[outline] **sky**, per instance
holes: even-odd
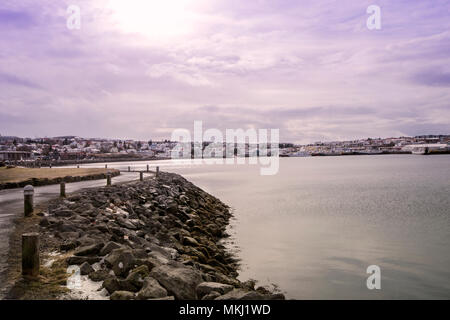
[[[43,0],[1,0],[0,5],[0,134],[33,137],[70,135],[126,139],[168,139],[174,130],[180,128],[192,130],[194,121],[203,121],[203,129],[280,129],[280,141],[301,143],[424,134],[450,134],[450,0],[337,0],[163,0],[77,0],[65,1]],[[365,23],[371,14],[366,11],[369,5],[380,6],[381,29],[370,30]],[[80,29],[68,28],[72,13],[66,10],[71,4],[80,8]]]

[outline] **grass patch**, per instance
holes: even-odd
[[[31,217],[23,217],[15,219],[15,226],[9,240],[10,245],[8,257],[8,271],[5,285],[7,289],[6,299],[23,300],[41,300],[58,299],[61,295],[70,291],[66,286],[68,277],[71,275],[67,273],[67,266],[66,259],[68,254],[64,254],[57,256],[49,256],[47,252],[52,251],[48,246],[46,237],[41,234],[40,245],[40,269],[39,276],[34,279],[26,278],[22,277],[21,271],[21,256],[22,234],[30,232],[39,232],[39,228],[38,224],[42,217],[40,216],[47,207],[48,203],[37,205]],[[55,259],[51,266],[47,267],[43,264],[46,259]]]
[[[0,183],[17,183],[31,179],[49,179],[63,178],[67,176],[87,176],[97,174],[101,174],[114,171],[113,169],[95,168],[17,168],[19,167],[7,169],[5,166],[0,169]]]
[[[70,291],[66,286],[67,280],[70,275],[66,272],[67,266],[65,259],[59,259],[52,263],[52,267],[45,267],[41,265],[40,270],[40,275],[35,279],[22,278],[17,281],[11,289],[8,295],[7,299],[34,300],[41,300],[58,299],[59,296]]]

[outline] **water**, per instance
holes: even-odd
[[[240,280],[252,278],[259,280],[261,285],[275,283],[286,293],[288,298],[299,299],[450,299],[450,156],[377,155],[372,156],[319,157],[301,158],[280,158],[280,172],[274,176],[259,176],[259,167],[252,165],[218,165],[192,166],[178,162],[168,161],[150,162],[151,166],[159,165],[164,170],[180,173],[192,182],[218,197],[234,209],[236,219],[232,223],[233,242],[239,249],[238,255],[242,260]],[[366,270],[369,265],[378,265],[381,269],[381,290],[368,290],[366,284],[367,275]],[[144,163],[117,164],[111,163],[111,167],[141,166],[146,167]]]

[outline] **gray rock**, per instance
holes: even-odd
[[[134,293],[127,291],[115,291],[110,297],[111,300],[131,300],[135,298]]]
[[[78,242],[76,241],[66,241],[60,245],[60,250],[65,251],[73,250],[74,249],[78,246]]]
[[[94,270],[91,265],[87,262],[84,262],[80,267],[80,274],[83,275],[88,275],[93,272],[94,272]]]
[[[130,271],[130,272],[126,279],[126,281],[130,283],[130,284],[138,289],[142,288],[144,283],[144,279],[148,276],[150,272],[147,266],[146,265],[142,265]]]
[[[115,249],[118,249],[122,247],[117,243],[112,241],[111,241],[107,243],[106,243],[102,249],[100,250],[99,255],[104,256],[110,253]]]
[[[91,264],[98,262],[102,259],[99,257],[94,256],[94,257],[75,256],[71,256],[66,259],[66,261],[68,265],[80,265],[84,263],[85,262],[87,262]]]
[[[142,289],[138,292],[137,297],[138,299],[142,300],[158,298],[162,298],[167,296],[167,290],[161,286],[158,282],[158,281],[153,278],[149,277],[148,277],[144,279],[144,283]]]
[[[234,289],[226,294],[218,297],[214,300],[285,300],[285,296],[284,295],[280,293],[276,294],[263,294],[256,291],[248,291],[244,289]]]
[[[216,291],[212,291],[212,292],[206,295],[201,298],[203,300],[213,300],[222,295],[220,293]]]
[[[110,276],[108,271],[106,270],[99,270],[92,272],[89,274],[89,278],[93,281],[99,282],[97,281],[103,281]]]
[[[74,254],[76,256],[85,256],[98,254],[103,247],[103,243],[96,243],[98,244],[94,244],[86,246],[81,247],[76,250]]]
[[[183,244],[189,246],[199,246],[199,244],[197,240],[191,237],[185,237],[187,236],[183,237]]]
[[[150,299],[146,299],[149,300],[175,300],[175,297],[173,296],[168,296],[166,297],[158,298]]]
[[[53,212],[56,217],[69,217],[73,215],[75,213],[71,210],[57,210]]]
[[[118,279],[114,277],[110,277],[106,279],[105,279],[103,283],[103,287],[107,290],[109,294],[111,294],[121,289],[121,286]]]
[[[130,270],[134,267],[136,258],[133,255],[131,250],[125,249],[114,249],[109,255],[105,257],[105,264],[110,268],[112,268],[116,276],[126,276]]]
[[[219,295],[223,295],[233,290],[235,288],[234,287],[228,284],[224,284],[215,282],[201,282],[197,287],[196,289],[198,297],[202,297],[209,294],[214,291],[219,293]]]
[[[169,293],[174,295],[177,299],[182,300],[197,299],[197,296],[195,288],[203,281],[199,272],[191,268],[187,267],[175,267],[168,265],[163,265],[152,269],[151,276],[157,280]]]

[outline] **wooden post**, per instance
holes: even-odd
[[[77,168],[80,168],[79,164],[78,166],[77,164]]]
[[[128,166],[128,172],[132,171],[131,170],[130,166]]]
[[[158,178],[159,174],[159,166],[157,166],[156,169],[156,178]]]
[[[105,164],[105,169],[107,169],[107,164]]]
[[[34,209],[34,190],[33,186],[29,185],[26,185],[24,189],[24,213],[25,217],[30,216],[32,213]]]
[[[145,171],[149,172],[149,166],[148,163],[146,168],[148,169]]]
[[[65,183],[64,181],[60,183],[60,197],[66,197],[66,192]]]
[[[140,181],[143,181],[143,173],[141,170],[140,175]]]
[[[111,175],[108,173],[106,177],[107,179],[107,186],[111,186]]]
[[[39,274],[40,263],[39,252],[39,233],[27,233],[22,235],[22,275],[26,276],[37,277]]]

